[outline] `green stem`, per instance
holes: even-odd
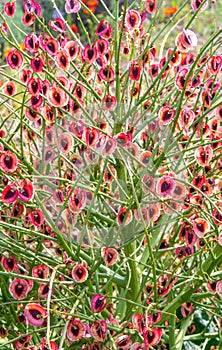
[[[191,281],[184,290],[180,292],[178,296],[165,307],[162,312],[163,312],[163,316],[159,324],[163,324],[166,319],[172,314],[175,313],[178,308],[185,302],[189,302],[193,293],[204,283],[205,283],[205,279],[203,277],[202,279]],[[215,257],[214,261],[210,255],[202,265],[202,270],[206,275],[210,276],[210,275],[212,271],[222,260],[222,246],[217,245],[214,249],[213,253]],[[201,268],[199,268],[196,273],[196,275],[200,276],[202,275],[201,270]]]

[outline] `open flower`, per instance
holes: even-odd
[[[105,320],[100,320],[102,321],[97,321],[92,323],[90,328],[91,332],[91,333],[96,340],[102,342],[105,340],[107,334],[107,330],[108,330],[107,324]]]
[[[118,226],[123,225],[128,225],[132,220],[132,211],[127,208],[128,207],[122,207],[124,208],[120,208],[117,215],[117,220],[116,218]]]
[[[9,291],[13,298],[17,300],[21,300],[25,299],[30,289],[29,290],[29,285],[27,281],[24,279],[16,278],[11,282],[9,287]]]
[[[76,283],[82,283],[86,281],[88,277],[88,271],[85,263],[81,263],[83,264],[75,264],[75,265],[72,270],[72,277]]]
[[[102,255],[105,262],[106,266],[111,266],[115,264],[119,257],[117,250],[115,248],[103,247],[101,250]]]
[[[83,337],[85,333],[85,329],[84,325],[79,319],[73,318],[69,321],[69,323],[67,328],[67,332],[66,334],[68,339],[72,342],[76,341],[82,338],[84,338]]]
[[[24,315],[26,319],[30,325],[38,327],[42,326],[45,321],[46,317],[48,316],[47,312],[40,304],[36,303],[31,303],[26,305],[24,311]]]
[[[66,0],[65,7],[65,11],[68,13],[76,13],[80,10],[81,6],[80,2],[77,0]]]
[[[99,313],[105,309],[107,304],[107,297],[100,294],[97,294],[93,296],[90,303],[92,311],[95,313]]]
[[[126,14],[125,21],[126,27],[130,30],[134,30],[139,28],[141,23],[141,17],[138,11],[134,10],[128,10]]]
[[[208,4],[208,0],[192,0],[192,2],[191,2],[193,10],[196,12],[199,8],[201,6],[200,10],[198,11],[201,12],[202,12],[207,8]]]
[[[13,18],[15,13],[16,7],[16,2],[12,2],[14,1],[5,3],[4,7],[4,11],[7,16],[12,18],[12,16]]]
[[[200,238],[202,238],[205,234],[209,232],[210,228],[210,227],[208,223],[205,219],[199,218],[197,218],[193,220],[193,228],[196,235]]]
[[[156,187],[157,193],[161,196],[165,197],[171,195],[174,190],[175,186],[175,180],[170,176],[166,175],[162,177],[157,181]]]
[[[200,166],[204,166],[208,165],[211,160],[213,156],[213,151],[211,146],[205,145],[207,146],[202,146],[198,147],[195,151],[195,158],[196,160]]]
[[[147,346],[154,346],[158,344],[161,339],[162,335],[162,329],[158,328],[151,328],[149,329],[145,329],[144,334],[144,344]]]
[[[155,14],[156,10],[156,0],[146,0],[145,7],[146,11],[151,14],[153,14],[151,15]]]
[[[86,203],[86,191],[78,188],[75,188],[72,192],[71,196],[69,198],[68,202],[69,208],[71,212],[76,213],[81,212],[84,207],[85,207]]]
[[[8,173],[12,173],[16,171],[18,166],[18,161],[17,156],[13,153],[9,151],[5,151],[7,152],[3,152],[0,156],[0,168],[3,172]]]

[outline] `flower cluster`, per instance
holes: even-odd
[[[222,256],[222,182],[221,178],[222,118],[221,89],[222,57],[219,53],[219,33],[215,32],[202,47],[192,26],[197,19],[197,15],[207,9],[208,1],[191,1],[192,13],[185,28],[178,27],[173,42],[165,48],[166,42],[161,43],[161,35],[171,28],[171,19],[156,36],[151,32],[155,27],[159,11],[158,2],[147,0],[136,8],[117,2],[114,13],[101,1],[108,15],[99,20],[94,13],[99,1],[65,0],[64,7],[65,18],[53,0],[58,16],[47,23],[43,21],[41,4],[33,0],[24,0],[22,12],[20,33],[23,41],[21,47],[13,33],[11,20],[18,9],[18,3],[13,1],[4,3],[0,35],[8,46],[5,64],[0,68],[1,76],[0,98],[2,107],[0,133],[0,187],[1,269],[0,274],[2,278],[1,297],[6,308],[1,317],[0,337],[5,338],[5,344],[16,349],[80,349],[84,350],[117,349],[147,350],[151,348],[163,349],[177,345],[182,348],[185,334],[198,308],[209,311],[207,316],[214,326],[214,332],[220,333],[220,299],[222,292],[222,282],[216,270]],[[85,34],[86,28],[80,17],[83,11],[95,25],[93,38],[87,37],[88,42],[83,42],[68,23],[71,15],[76,14]],[[167,14],[180,19],[180,7]],[[201,331],[196,339],[206,339]],[[183,317],[190,322],[183,323]]]

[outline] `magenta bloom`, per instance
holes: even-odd
[[[43,325],[43,324],[45,320],[48,315],[47,312],[40,304],[36,303],[31,303],[26,305],[24,311],[24,315],[30,325],[38,327]]]
[[[170,176],[166,176],[168,175],[161,177],[157,182],[156,188],[157,192],[160,196],[165,197],[171,195],[174,190],[175,186],[175,182],[173,178]]]
[[[11,272],[16,271],[16,270],[18,266],[16,259],[12,256],[8,257],[8,258],[6,257],[2,258],[2,264],[5,270]]]
[[[116,342],[116,346],[121,348],[123,350],[128,350],[132,344],[131,335],[128,335],[127,334],[119,336]]]
[[[2,192],[1,199],[2,202],[6,204],[11,204],[15,202],[17,200],[18,196],[18,191],[15,184],[11,184],[11,185],[6,186]]]
[[[202,12],[207,8],[208,4],[208,0],[207,1],[203,0],[192,0],[191,5],[192,3],[192,7],[194,11],[197,11],[200,6],[202,5],[202,6],[199,12]]]
[[[88,271],[84,263],[82,264],[76,264],[73,268],[72,273],[72,277],[76,283],[82,283],[86,281],[88,277]]]
[[[200,238],[202,238],[205,234],[209,232],[210,228],[209,224],[208,223],[205,219],[200,218],[196,218],[193,222],[193,228],[196,235]]]
[[[152,328],[150,329],[146,329],[144,332],[144,344],[147,346],[154,346],[158,344],[161,339],[162,335],[162,329],[158,328]]]
[[[68,203],[70,211],[74,213],[81,212],[84,207],[85,207],[86,203],[86,191],[84,190],[78,189],[80,188],[75,188],[70,197],[68,201]]]
[[[16,2],[9,2],[5,3],[4,7],[4,11],[7,16],[10,17],[14,17],[15,12],[16,8]]]
[[[145,8],[147,12],[153,15],[156,11],[156,0],[146,0],[146,3]]]
[[[175,113],[176,113],[175,109],[171,108],[168,106],[164,106],[161,108],[160,109],[158,113],[158,116],[162,124],[165,125],[169,124],[173,119],[175,117]]]
[[[17,49],[13,49],[13,50],[9,52],[6,58],[6,60],[11,69],[15,70],[16,69],[20,69],[22,66],[24,60],[23,56]]]
[[[95,313],[99,313],[105,309],[107,304],[107,297],[100,294],[97,294],[93,296],[90,303],[92,311]]]
[[[100,320],[102,321],[97,321],[92,323],[90,329],[93,336],[97,341],[99,341],[103,342],[106,337],[107,331],[108,329],[107,324],[105,320]]]
[[[112,36],[112,28],[110,24],[106,21],[105,20],[101,20],[97,27],[95,34],[95,35],[100,36],[105,39],[110,39]]]
[[[17,170],[18,162],[17,156],[13,153],[9,151],[5,151],[7,152],[3,152],[0,156],[0,168],[3,172],[8,173],[12,173],[16,171]]]
[[[28,214],[29,219],[32,224],[38,227],[42,226],[42,225],[44,222],[44,215],[42,211],[39,209],[35,209],[37,210],[34,210]]]
[[[67,330],[67,334],[66,334],[68,339],[72,342],[76,341],[80,339],[84,336],[85,332],[85,329],[84,324],[78,319],[74,318],[72,319],[71,319],[68,325]]]
[[[142,67],[141,63],[138,63],[138,61],[134,61],[130,64],[129,69],[129,75],[131,79],[136,81],[140,80],[141,73],[142,69]]]
[[[138,11],[134,10],[128,10],[126,14],[125,20],[125,24],[128,29],[130,30],[134,30],[139,28],[141,23],[141,17]]]
[[[117,250],[115,248],[103,247],[102,246],[101,253],[103,258],[105,262],[106,266],[111,266],[115,264],[119,257]]]
[[[24,279],[16,278],[11,282],[9,287],[9,291],[13,298],[17,300],[21,300],[25,299],[30,289],[29,290],[29,285],[27,281]]]
[[[68,13],[76,13],[80,10],[81,6],[80,2],[76,0],[66,0],[65,7],[65,11]]]
[[[63,19],[59,18],[56,18],[54,21],[52,20],[49,21],[49,25],[53,30],[58,31],[62,33],[65,31],[66,27],[66,25]]]

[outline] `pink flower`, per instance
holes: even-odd
[[[80,2],[76,0],[66,0],[65,7],[65,11],[68,13],[76,13],[80,10],[81,6]]]

